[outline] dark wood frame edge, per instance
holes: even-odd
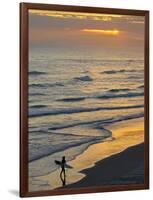
[[[149,11],[145,10],[137,10],[106,8],[92,7],[72,6],[49,4],[22,3],[20,4],[20,197],[25,197],[44,196],[55,195],[78,194],[86,193],[105,192],[136,190],[149,189]],[[145,164],[144,162],[145,168],[145,179],[144,184],[128,185],[121,185],[102,187],[94,187],[71,189],[62,189],[45,191],[31,192],[28,191],[28,143],[27,145],[28,137],[28,111],[27,107],[28,103],[28,45],[28,9],[37,9],[50,10],[67,11],[82,12],[115,14],[130,15],[145,16],[145,35],[144,33],[145,41],[145,46],[144,44],[145,54],[144,64],[145,66],[145,98],[144,96],[145,103],[145,107],[144,111],[145,115]]]
[[[27,7],[21,3],[20,6],[20,196],[22,197],[26,196],[26,195],[28,191],[28,148],[27,144],[28,138],[28,111],[27,107],[28,99],[28,24]]]
[[[145,177],[145,181],[144,183],[147,189],[149,189],[149,11],[146,11],[145,14],[145,27],[144,42],[145,40],[144,49],[145,54],[144,61],[144,86],[145,84],[144,91],[144,126],[145,134],[144,139],[145,143],[145,159],[144,163]]]

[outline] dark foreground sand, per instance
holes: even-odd
[[[75,188],[84,187],[95,186],[125,184],[133,184],[135,183],[140,184],[144,183],[144,143],[137,145],[129,148],[115,155],[111,156],[96,163],[94,167],[80,171],[86,175],[83,179],[73,184],[71,184],[64,187],[69,188]]]

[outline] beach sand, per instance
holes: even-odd
[[[143,164],[144,158],[143,154],[144,152],[143,148],[144,136],[144,118],[140,118],[136,119],[132,119],[119,122],[104,127],[112,131],[112,139],[107,140],[107,141],[91,145],[91,146],[73,160],[67,163],[74,168],[66,170],[66,188],[78,187],[97,186],[101,185],[120,184],[124,184],[137,182],[143,183]],[[39,189],[44,190],[59,188],[61,188],[62,184],[59,176],[60,172],[60,169],[46,175],[37,178],[34,180],[46,184],[46,187],[32,187],[33,180],[29,179],[31,184],[30,188],[34,191]]]
[[[122,152],[104,159],[96,163],[94,167],[80,171],[86,175],[83,179],[76,183],[66,186],[66,188],[76,188],[83,187],[100,186],[104,186],[126,184],[143,184],[144,182],[144,145],[143,143],[132,147],[130,147]]]

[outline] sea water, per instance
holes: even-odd
[[[143,57],[135,57],[121,56],[115,57],[111,56],[91,55],[79,53],[61,53],[55,52],[51,49],[47,48],[31,48],[29,55],[29,142],[29,177],[35,177],[45,175],[57,169],[54,159],[61,160],[62,156],[66,156],[66,160],[69,161],[74,159],[91,145],[98,142],[102,142],[113,137],[111,131],[104,128],[105,125],[128,119],[138,118],[144,116],[144,61]],[[41,166],[33,164],[40,159]]]

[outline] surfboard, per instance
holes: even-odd
[[[55,160],[55,164],[60,165],[58,166],[62,166],[62,162],[57,160]],[[73,167],[65,163],[64,166],[65,168],[72,169]]]

